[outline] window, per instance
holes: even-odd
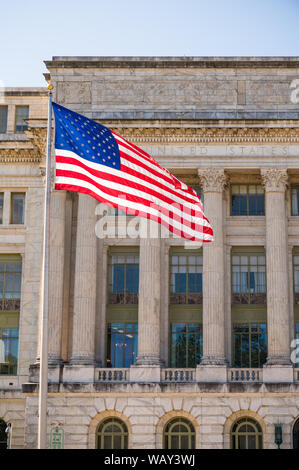
[[[231,185],[231,216],[244,216],[255,215],[259,216],[265,214],[264,209],[264,190],[262,185]]]
[[[25,193],[12,193],[11,196],[11,223],[14,224],[24,224],[24,219],[25,199]]]
[[[293,257],[294,276],[294,296],[295,304],[299,305],[299,253]]]
[[[233,324],[233,367],[244,368],[261,368],[266,361],[267,355],[267,340],[266,323],[242,323],[242,324]]]
[[[8,132],[7,131],[7,115],[8,107],[6,106],[0,106],[0,134]]]
[[[134,252],[128,253],[114,254],[110,257],[109,272],[109,304],[138,304],[139,276],[139,256]]]
[[[198,253],[186,254],[182,252],[175,252],[171,255],[170,278],[170,304],[202,304],[202,276],[203,264],[202,255]]]
[[[194,427],[191,422],[184,418],[174,418],[166,424],[164,431],[164,449],[195,449],[195,431]]]
[[[29,106],[16,106],[16,123],[15,127],[16,133],[23,132],[25,131],[23,130],[27,130],[28,126],[25,120],[28,119],[29,115]]]
[[[7,432],[6,434],[7,425],[5,421],[1,419],[0,420],[0,449],[7,449]]]
[[[266,305],[266,263],[264,254],[246,254],[245,252],[240,254],[234,253],[232,255],[232,300],[233,304],[259,304]]]
[[[291,214],[294,216],[298,216],[299,214],[299,187],[293,187],[291,190],[291,209],[292,207]]]
[[[21,286],[21,262],[14,258],[10,260],[8,258],[0,257],[0,374],[13,375],[17,375],[18,343],[19,332],[18,328],[20,304]]]
[[[202,328],[200,323],[171,323],[171,352],[170,356],[171,363],[171,367],[176,368],[195,368],[198,363],[199,365],[202,354]]]
[[[109,323],[108,326],[107,353],[107,367],[118,368],[128,367],[136,362],[138,338],[138,323]]]
[[[293,449],[299,449],[299,418],[298,418],[295,423],[293,429]]]
[[[262,430],[259,424],[254,420],[250,418],[242,418],[235,423],[232,428],[231,437],[231,445],[232,449],[262,449],[263,445],[263,441]]]
[[[191,186],[191,188],[195,190],[195,191],[198,195],[200,198],[202,204],[204,207],[204,194],[203,189],[198,186]]]
[[[109,418],[100,423],[97,432],[97,449],[128,449],[128,432],[127,427],[124,422],[117,418]]]
[[[3,224],[3,211],[4,197],[4,193],[0,193],[0,224]]]

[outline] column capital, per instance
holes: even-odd
[[[288,178],[287,169],[283,168],[262,168],[261,171],[262,182],[267,192],[284,192],[287,186],[288,182]]]
[[[224,169],[212,168],[199,168],[198,171],[198,175],[204,192],[222,192],[224,188],[227,183],[228,179],[227,175],[225,173]]]

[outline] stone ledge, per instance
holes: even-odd
[[[144,68],[183,68],[187,67],[212,68],[251,67],[267,68],[272,67],[294,68],[299,66],[299,57],[285,57],[277,56],[267,57],[235,56],[227,57],[191,56],[187,57],[183,56],[121,56],[119,57],[113,56],[53,56],[51,60],[43,61],[48,69],[57,68],[125,68],[129,67]]]
[[[48,394],[88,393],[86,394],[94,393],[98,394],[105,393],[119,393],[123,394],[130,393],[142,393],[140,394],[153,393],[182,393],[191,394],[195,393],[210,394],[240,394],[248,393],[256,394],[275,393],[288,394],[294,393],[299,394],[299,383],[295,384],[279,383],[228,383],[224,384],[216,383],[196,383],[192,384],[188,383],[184,384],[180,383],[169,384],[163,383],[111,383],[107,384],[101,383],[92,383],[88,384],[76,383],[49,384],[48,389]],[[40,386],[36,383],[25,383],[21,385],[23,394],[37,394]]]

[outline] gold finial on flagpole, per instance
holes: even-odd
[[[47,87],[49,91],[52,91],[54,87],[53,86],[50,82],[49,85]]]

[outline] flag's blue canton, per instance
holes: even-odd
[[[120,155],[118,145],[113,135],[109,129],[102,125],[75,112],[69,110],[53,102],[55,121],[55,143],[56,153],[59,149],[72,151],[86,160],[108,166],[115,169],[120,169]]]

